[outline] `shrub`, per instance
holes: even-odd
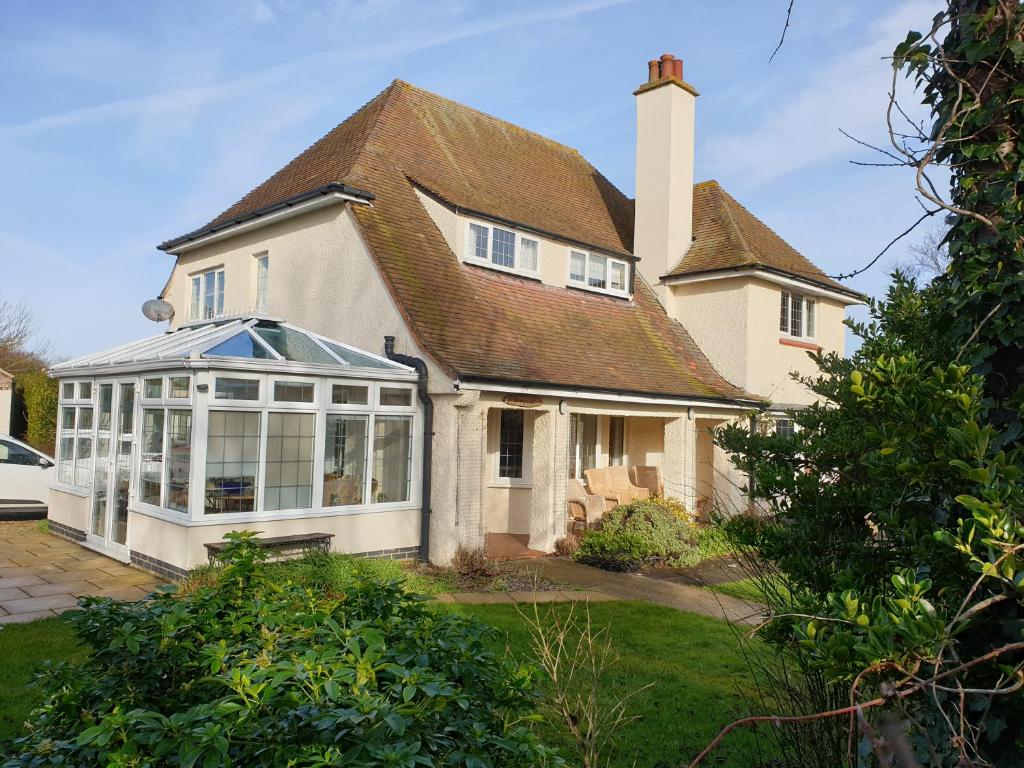
[[[578,561],[609,570],[635,571],[647,564],[679,558],[694,551],[697,541],[697,530],[683,517],[685,510],[677,501],[660,498],[637,500],[630,504],[617,506],[605,515],[598,527],[585,531],[573,556]]]
[[[584,534],[573,557],[578,562],[611,571],[635,572],[653,560],[643,539],[636,534],[626,531],[616,531],[604,529],[591,529]]]
[[[48,697],[32,714],[29,733],[13,741],[5,767],[90,765],[147,766],[153,768],[236,765],[285,766],[405,766],[424,765],[531,766],[554,761],[525,724],[534,720],[535,685],[532,672],[490,652],[494,631],[475,620],[431,611],[420,597],[403,592],[398,584],[367,580],[355,581],[334,597],[291,583],[273,583],[261,563],[265,553],[249,541],[253,534],[233,534],[215,585],[197,587],[189,598],[166,590],[145,603],[125,603],[103,598],[83,598],[81,611],[70,618],[79,637],[93,650],[83,663],[55,666],[38,679]]]
[[[27,421],[27,431],[24,439],[28,444],[50,455],[55,455],[55,441],[58,411],[58,383],[43,371],[32,371],[17,375],[17,386],[22,391]]]
[[[554,549],[556,554],[561,557],[568,558],[572,558],[579,547],[580,539],[580,535],[575,533],[568,533],[567,535],[555,541]]]
[[[487,559],[483,549],[479,548],[473,549],[468,549],[460,546],[456,549],[451,562],[451,569],[456,575],[459,581],[470,582],[492,578],[497,575],[492,563]]]

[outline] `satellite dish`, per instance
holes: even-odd
[[[160,322],[167,321],[173,318],[174,314],[174,308],[170,303],[161,299],[153,299],[145,301],[142,307],[142,313],[148,319],[155,322]]]

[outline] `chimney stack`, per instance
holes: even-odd
[[[648,62],[648,79],[635,93],[637,100],[637,142],[634,253],[638,258],[639,273],[652,287],[670,315],[674,314],[667,289],[659,280],[683,257],[692,239],[692,223],[695,103],[698,93],[683,80],[683,61],[670,54],[665,54]]]

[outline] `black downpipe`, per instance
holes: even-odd
[[[424,410],[421,491],[421,529],[419,554],[421,561],[427,562],[429,558],[429,539],[431,507],[433,421],[434,406],[428,390],[428,370],[425,361],[420,358],[394,352],[395,336],[384,336],[384,348],[386,357],[394,362],[414,368],[418,375],[417,393]]]

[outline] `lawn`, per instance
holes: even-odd
[[[736,631],[725,622],[643,603],[611,602],[590,605],[592,620],[599,627],[608,626],[621,660],[608,671],[602,695],[608,701],[651,682],[656,685],[636,699],[634,711],[641,718],[622,728],[618,736],[619,747],[610,766],[617,768],[662,768],[687,764],[726,723],[747,712],[745,694],[751,693],[748,670],[737,649]],[[34,690],[25,687],[43,660],[78,659],[83,653],[65,622],[57,618],[0,628],[0,698],[0,740],[16,735],[38,697]],[[528,660],[530,635],[512,605],[459,605],[445,608],[477,617],[499,630],[498,650]],[[733,733],[708,764],[716,766],[755,766],[761,763],[755,734],[747,730]],[[568,747],[566,732],[559,727],[546,726],[545,740],[554,745]],[[539,606],[543,617],[549,610],[569,611],[567,604]]]

